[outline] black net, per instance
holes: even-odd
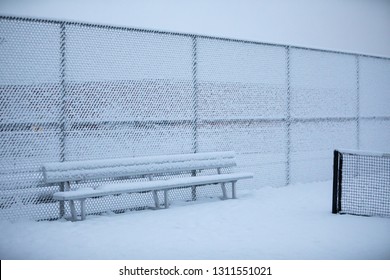
[[[340,171],[341,175],[340,188],[340,201],[341,205],[339,213],[344,213],[369,216],[383,216],[390,217],[390,155],[386,155],[342,153],[342,165]]]

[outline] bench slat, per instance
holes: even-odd
[[[253,173],[241,172],[239,173],[235,173],[211,175],[203,176],[189,177],[169,179],[167,180],[154,181],[136,182],[126,183],[106,184],[101,186],[96,190],[89,188],[83,188],[75,191],[65,192],[58,192],[54,193],[53,198],[57,200],[75,200],[93,197],[96,196],[103,196],[124,193],[130,193],[146,191],[171,189],[196,185],[205,185],[210,184],[236,181],[242,179],[248,179],[253,178]]]
[[[232,159],[223,159],[221,160],[210,160],[182,162],[178,162],[166,164],[154,164],[130,166],[111,167],[96,169],[87,169],[64,171],[57,171],[46,173],[46,182],[51,183],[69,181],[80,181],[107,178],[114,178],[132,176],[143,175],[158,174],[174,172],[180,172],[205,169],[214,169],[220,167],[224,168],[236,166],[236,162]]]
[[[163,156],[144,157],[136,158],[114,159],[85,161],[48,163],[43,165],[43,172],[45,183],[52,183],[68,181],[73,181],[88,180],[106,178],[115,178],[129,176],[144,175],[175,172],[206,169],[212,169],[220,167],[233,167],[237,165],[234,159],[234,152],[218,152],[214,153],[205,153]]]

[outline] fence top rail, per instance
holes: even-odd
[[[280,47],[287,48],[292,48],[304,50],[338,54],[347,55],[351,55],[372,58],[377,58],[381,59],[390,60],[390,57],[375,55],[351,52],[332,50],[330,50],[308,47],[291,45],[275,43],[271,43],[249,40],[233,38],[187,33],[170,31],[157,30],[142,28],[130,27],[117,25],[113,25],[97,23],[91,23],[85,22],[43,18],[27,17],[7,15],[0,15],[0,20],[9,20],[29,22],[33,22],[53,24],[63,24],[81,26],[87,27],[108,29],[117,30],[132,31],[165,35],[180,36],[185,37],[196,38],[200,38],[214,40],[226,41],[251,44]]]

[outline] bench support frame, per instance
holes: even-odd
[[[86,219],[86,209],[85,204],[86,198],[81,199],[73,200],[68,200],[71,214],[71,221],[81,221]],[[149,191],[152,193],[154,201],[155,207],[151,208],[155,210],[159,210],[161,209],[158,194],[158,190],[152,190],[154,191]],[[172,189],[165,189],[163,190],[164,198],[164,209],[168,209],[170,205],[169,200],[169,191]],[[233,199],[237,199],[236,189],[236,185],[237,181],[235,180],[227,183],[231,183],[232,189],[232,193],[231,198]],[[220,199],[224,200],[228,199],[226,187],[226,181],[225,183],[221,183],[222,186],[223,184],[222,192],[223,190],[223,195]],[[80,205],[80,219],[78,219],[78,215],[76,209],[75,201],[79,201]],[[59,201],[63,203],[66,201]],[[198,185],[194,187],[198,187],[200,185]]]

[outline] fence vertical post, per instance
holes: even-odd
[[[61,108],[60,113],[61,111],[60,120],[60,160],[61,162],[65,161],[65,149],[66,127],[66,76],[65,78],[66,64],[65,50],[66,44],[66,23],[61,21],[60,26],[60,73],[61,95]],[[64,201],[59,201],[59,213],[61,219],[65,214],[65,208]],[[60,184],[60,191],[64,191],[64,184]]]
[[[285,178],[286,185],[290,184],[290,180],[291,180],[290,176],[291,170],[290,171],[291,157],[291,83],[290,70],[291,72],[290,65],[290,46],[286,46],[286,83],[287,87],[286,91],[286,125],[287,129],[286,136],[286,151],[286,180]]]
[[[195,36],[191,36],[192,40],[192,76],[193,90],[192,94],[193,98],[192,103],[193,101],[193,118],[192,122],[193,128],[193,146],[192,148],[194,153],[198,153],[198,117],[199,119],[198,112],[198,88],[197,69],[198,65],[197,64],[197,37]],[[192,200],[196,200],[197,196],[196,188],[195,186],[191,188],[191,196]],[[191,175],[196,177],[196,170],[193,170]]]
[[[356,127],[357,141],[356,146],[357,144],[357,149],[360,149],[360,62],[359,55],[356,55],[356,99],[357,104],[356,105]]]
[[[193,102],[193,134],[193,152],[196,153],[198,152],[198,112],[198,86],[197,69],[198,65],[197,64],[197,38],[196,36],[192,36],[192,73],[193,93],[192,91],[193,98],[192,102]]]

